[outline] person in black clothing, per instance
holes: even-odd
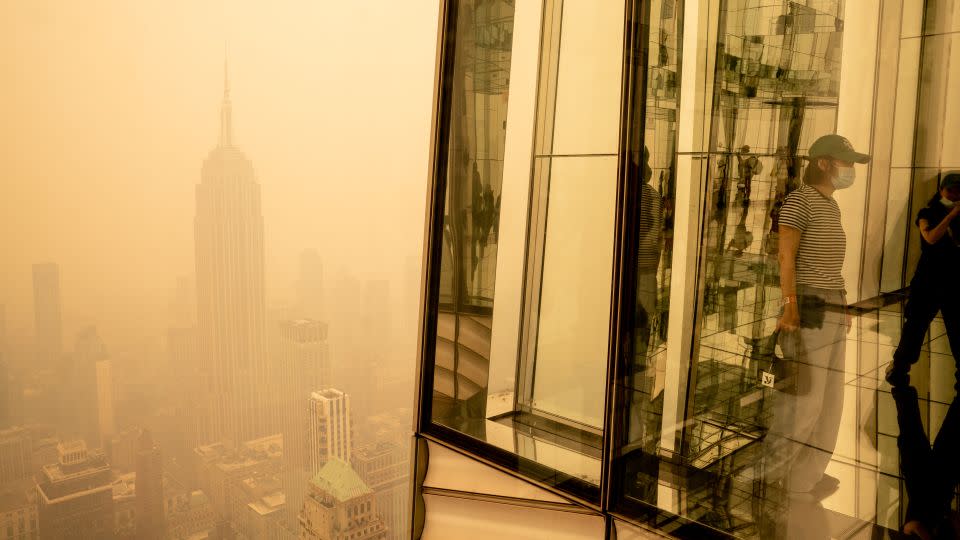
[[[904,314],[906,319],[902,329],[900,341],[885,376],[892,387],[909,385],[909,369],[918,360],[925,335],[937,312],[942,312],[951,348],[955,356],[960,350],[960,291],[952,284],[960,271],[960,220],[955,219],[960,213],[960,172],[950,172],[942,177],[939,191],[919,213],[916,221],[921,233],[921,257],[911,284]],[[960,379],[956,387],[960,388]]]
[[[938,311],[942,312],[950,345],[955,357],[960,350],[960,295],[951,284],[960,270],[960,220],[955,219],[960,213],[960,172],[952,172],[943,176],[939,191],[919,213],[917,220],[922,239],[922,255],[910,287],[901,339],[886,374],[896,406],[900,433],[897,439],[902,473],[907,489],[908,503],[905,515],[904,533],[924,539],[936,537],[945,533],[944,528],[957,526],[944,520],[949,510],[953,490],[960,478],[960,465],[956,457],[960,452],[960,402],[953,400],[932,446],[921,422],[916,388],[909,386],[909,368],[918,360],[923,341],[930,324]],[[960,370],[958,370],[956,387],[960,390]]]

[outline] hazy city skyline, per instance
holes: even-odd
[[[248,1],[228,4],[175,2],[163,8],[112,1],[83,7],[46,2],[0,6],[0,32],[16,44],[0,51],[10,95],[0,109],[10,121],[0,128],[0,173],[8,192],[0,203],[0,230],[7,248],[0,287],[0,303],[5,304],[9,341],[20,344],[34,332],[30,266],[41,261],[60,265],[65,344],[80,328],[96,323],[107,343],[152,334],[166,326],[169,301],[180,277],[193,274],[194,191],[204,156],[217,137],[224,45],[228,40],[235,122],[235,139],[254,163],[262,185],[268,309],[294,302],[301,252],[316,248],[324,264],[328,291],[345,278],[389,279],[398,291],[407,257],[420,261],[436,6],[402,6],[382,1],[362,6],[319,5],[303,1],[267,8]],[[402,46],[382,46],[399,21],[410,22]]]
[[[19,460],[24,475],[3,488],[9,496],[0,514],[27,508],[39,516],[19,525],[21,532],[85,530],[101,538],[178,538],[204,531],[217,538],[297,537],[298,517],[315,500],[328,497],[384,516],[376,538],[398,538],[407,521],[409,439],[436,17],[436,6],[411,7],[382,2],[361,6],[322,6],[299,0],[270,9],[248,2],[145,6],[110,0],[81,8],[49,2],[0,7],[0,40],[14,39],[0,54],[0,75],[11,82],[0,110],[13,120],[0,128],[0,173],[6,193],[0,201],[0,233],[7,247],[0,277],[0,428],[10,440],[0,458]],[[348,492],[318,475],[336,455],[355,468]],[[61,501],[83,496],[91,512],[72,515]],[[331,412],[320,414],[319,397],[339,395]],[[404,47],[385,46],[385,37],[403,32]]]

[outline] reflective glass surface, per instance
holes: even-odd
[[[526,171],[509,212],[502,213],[497,256],[497,305],[483,326],[491,343],[485,405],[470,412],[471,436],[521,458],[510,468],[539,483],[558,486],[614,517],[682,537],[729,536],[741,538],[854,538],[919,527],[947,537],[955,531],[957,468],[951,462],[960,420],[954,402],[957,365],[949,343],[960,346],[960,323],[951,305],[960,298],[943,268],[955,269],[960,229],[944,224],[933,241],[927,236],[952,210],[940,187],[957,165],[951,143],[958,124],[955,68],[958,2],[782,1],[663,0],[595,3],[544,0],[541,5],[535,98],[524,114],[534,142],[515,145]],[[941,238],[939,264],[923,263]],[[505,172],[503,193],[515,179]]]

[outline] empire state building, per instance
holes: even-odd
[[[207,398],[201,426],[201,437],[207,441],[230,441],[236,444],[267,434],[268,400],[264,392],[267,375],[265,332],[265,306],[263,224],[260,189],[251,162],[233,143],[230,92],[225,70],[224,91],[221,112],[219,143],[208,155],[202,166],[202,179],[196,190],[195,249],[198,319],[202,371]]]

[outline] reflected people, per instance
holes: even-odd
[[[905,322],[902,329],[900,342],[887,369],[886,377],[891,386],[908,385],[910,367],[917,362],[925,336],[931,323],[938,312],[942,312],[952,351],[960,350],[960,293],[955,283],[960,264],[960,220],[955,219],[960,213],[960,172],[951,172],[944,175],[940,183],[940,188],[924,208],[919,211],[916,222],[921,234],[921,256],[909,289],[909,296],[905,308]]]
[[[645,414],[646,405],[661,396],[663,383],[657,384],[658,368],[651,364],[648,356],[655,319],[658,313],[657,305],[659,290],[657,275],[662,253],[663,210],[661,194],[650,183],[653,173],[649,163],[650,157],[648,149],[644,147],[642,164],[634,161],[634,170],[642,182],[637,203],[637,286],[635,320],[635,345],[632,387],[641,391],[634,393],[635,402],[632,407],[629,439],[636,442],[652,440],[653,436],[659,429],[657,425],[649,425],[657,416]]]
[[[739,180],[738,187],[738,194],[744,206],[748,205],[750,201],[752,183],[753,177],[760,174],[763,168],[761,161],[754,155],[750,154],[750,146],[744,145],[740,149],[737,155]]]
[[[955,283],[960,261],[960,208],[960,172],[951,172],[943,175],[938,191],[918,214],[916,222],[921,234],[921,256],[909,290],[900,342],[886,371],[886,377],[896,404],[899,429],[898,443],[901,471],[906,486],[908,502],[903,527],[905,533],[922,538],[957,537],[960,533],[956,514],[947,519],[953,492],[960,478],[960,406],[954,398],[932,446],[921,421],[917,390],[909,384],[909,370],[917,362],[925,336],[937,312],[941,312],[952,352],[960,349],[960,294]],[[960,389],[960,370],[954,386]]]
[[[776,534],[794,535],[802,523],[810,524],[814,518],[803,511],[820,508],[817,503],[838,489],[839,481],[825,473],[836,445],[843,405],[843,381],[846,336],[849,326],[842,273],[846,244],[839,206],[833,195],[836,190],[851,187],[855,178],[854,163],[867,163],[870,156],[856,152],[845,138],[832,134],[818,138],[811,146],[803,184],[786,198],[779,216],[779,260],[783,310],[777,325],[785,363],[790,366],[786,380],[777,381],[771,425],[765,440],[764,480],[771,493],[782,495],[766,513],[774,516],[778,526],[786,526]]]
[[[661,338],[652,331],[665,323],[656,321],[661,314],[658,302],[660,288],[657,277],[664,250],[664,214],[663,195],[650,184],[653,174],[648,150],[644,147],[642,163],[633,157],[631,171],[640,184],[636,212],[637,234],[637,281],[633,362],[629,370],[630,406],[627,442],[624,446],[624,455],[628,456],[625,477],[629,479],[627,489],[632,498],[652,503],[656,501],[658,461],[656,450],[661,424],[664,378],[663,356],[654,354],[654,344]]]
[[[662,208],[661,195],[650,183],[653,173],[649,163],[649,152],[645,147],[643,151],[642,177],[638,205],[638,249],[637,300],[638,356],[644,356],[649,340],[651,323],[656,310],[656,303],[658,291],[657,274],[660,262],[662,239]]]

